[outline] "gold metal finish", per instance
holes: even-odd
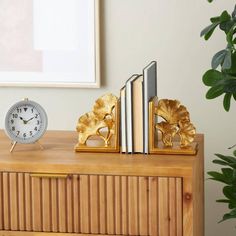
[[[52,174],[38,173],[33,173],[35,174],[30,174],[31,177],[44,178],[61,178],[65,179],[68,178],[69,175],[67,174]]]
[[[17,141],[14,141],[12,144],[12,145],[10,149],[10,153],[12,153],[17,143]],[[42,145],[39,141],[34,142],[37,143],[41,150],[43,150],[44,149]]]
[[[156,154],[182,154],[191,155],[196,154],[197,148],[197,144],[193,143],[196,132],[196,129],[190,121],[190,117],[188,112],[185,106],[181,105],[179,101],[175,100],[162,99],[158,102],[157,97],[154,97],[149,103],[149,152]],[[158,129],[162,135],[162,142],[159,142],[158,137]],[[156,121],[157,117],[161,117],[162,121],[158,123]],[[178,137],[176,140],[176,135]]]
[[[10,152],[11,153],[13,151],[17,143],[16,141],[14,142],[13,143],[11,147]]]
[[[39,146],[42,151],[44,149],[42,145],[39,141],[36,141],[36,142]]]
[[[120,112],[120,108],[119,99],[115,96],[111,94],[106,94],[96,100],[92,111],[87,113],[83,115],[79,118],[78,123],[76,129],[79,134],[78,143],[75,147],[75,151],[86,152],[119,152],[119,128]],[[89,140],[94,139],[93,145],[89,145]]]

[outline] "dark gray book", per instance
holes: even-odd
[[[143,109],[144,113],[144,138],[143,142],[144,144],[144,150],[143,152],[147,154],[149,151],[149,102],[152,97],[157,96],[157,78],[156,65],[156,61],[152,61],[148,66],[143,69],[143,73],[144,93],[144,105]]]

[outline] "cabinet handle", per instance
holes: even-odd
[[[70,175],[66,174],[51,174],[37,173],[33,173],[35,174],[30,174],[31,177],[44,178],[60,178],[65,179]]]

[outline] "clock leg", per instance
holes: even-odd
[[[18,142],[14,141],[11,147],[10,152],[11,153],[14,149],[17,143]]]
[[[42,151],[44,149],[40,142],[39,141],[35,142],[38,144]]]

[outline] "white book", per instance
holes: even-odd
[[[153,61],[148,66],[143,69],[144,89],[144,105],[143,109],[144,113],[144,153],[146,153],[146,155],[149,151],[149,102],[152,97],[157,96],[157,80],[156,63],[157,62]]]
[[[126,152],[127,150],[127,145],[126,134],[127,130],[126,125],[126,101],[125,97],[126,93],[126,88],[125,86],[121,88],[120,93],[120,102],[121,106],[120,113],[120,124],[121,122],[120,128],[121,150],[121,152]]]
[[[132,100],[133,96],[132,87],[132,81],[134,81],[140,75],[135,75],[137,74],[133,75],[127,80],[126,85],[126,96],[125,94],[126,100],[126,125],[127,131],[126,129],[127,150],[125,150],[129,153],[133,153],[134,149],[133,148],[133,111],[133,104]]]

